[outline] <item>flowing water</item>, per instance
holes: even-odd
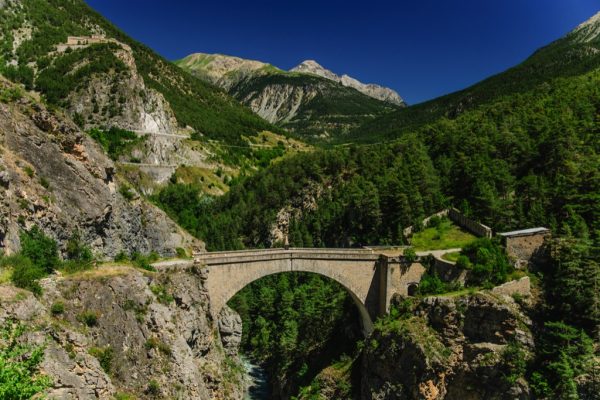
[[[245,393],[244,400],[268,400],[270,399],[268,387],[267,376],[263,368],[258,365],[253,364],[249,359],[242,357],[242,361],[246,372],[246,377],[248,384],[248,386]]]

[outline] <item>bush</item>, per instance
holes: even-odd
[[[157,270],[150,264],[158,260],[158,256],[154,251],[148,255],[143,255],[137,252],[132,255],[132,260],[135,267],[143,269],[149,271],[155,272]]]
[[[17,323],[8,321],[0,329],[0,336],[3,340],[0,341],[0,398],[9,400],[15,399],[25,399],[34,398],[35,395],[42,392],[51,385],[51,380],[46,376],[39,375],[39,365],[43,358],[45,350],[41,347],[34,347],[23,343],[19,340],[26,330],[25,328]]]
[[[155,380],[151,380],[149,383],[146,391],[147,393],[148,394],[152,396],[156,396],[160,394],[160,387],[159,383]]]
[[[415,251],[412,247],[409,247],[404,250],[403,255],[406,261],[410,263],[411,263],[415,262],[418,258],[418,257]]]
[[[468,260],[461,256],[457,262],[457,266],[464,268],[471,269],[471,273],[469,277],[469,285],[481,285],[485,287],[491,287],[506,282],[508,276],[513,270],[503,249],[498,242],[485,238],[480,238],[464,247],[462,253]]]
[[[53,272],[60,263],[57,244],[54,240],[48,237],[35,225],[31,230],[22,232],[20,236],[21,244],[21,254],[31,260],[33,266],[42,268],[48,274]]]
[[[33,264],[30,259],[21,255],[15,255],[1,259],[2,265],[11,267],[13,271],[11,276],[11,280],[15,286],[29,290],[36,294],[41,294],[41,287],[37,281],[47,275],[46,271],[41,267]]]
[[[97,325],[97,323],[98,317],[96,313],[91,311],[85,311],[77,316],[77,320],[82,323],[89,327],[92,327]]]
[[[422,278],[418,290],[421,295],[438,294],[444,293],[444,292],[448,291],[446,285],[439,277],[436,273],[431,274],[427,273]]]
[[[109,346],[103,348],[93,347],[89,349],[88,353],[98,359],[99,362],[103,370],[108,374],[111,372],[112,368],[113,356],[114,356],[113,349]]]
[[[58,301],[58,302],[53,303],[51,307],[51,313],[54,315],[59,315],[64,313],[65,307],[63,302]]]
[[[71,237],[67,243],[66,250],[66,255],[69,260],[80,261],[86,263],[90,263],[93,261],[93,257],[91,249],[84,244],[82,240],[79,232],[75,232]]]

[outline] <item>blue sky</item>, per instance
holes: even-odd
[[[85,0],[94,8],[131,36],[153,48],[168,59],[177,59],[194,52],[221,53],[268,62],[286,70],[306,59],[313,59],[339,74],[346,73],[364,82],[381,84],[395,89],[412,105],[465,87],[522,61],[536,49],[562,36],[600,10],[600,0],[434,0],[394,1],[372,0],[367,1],[309,0],[294,1],[238,0],[197,1],[185,0]]]

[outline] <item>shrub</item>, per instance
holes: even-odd
[[[418,289],[419,293],[423,295],[434,294],[440,294],[448,291],[446,284],[442,281],[436,273],[431,274],[427,273],[422,278]]]
[[[91,311],[86,311],[82,313],[81,313],[77,316],[77,320],[82,323],[89,327],[92,327],[97,325],[97,323],[98,317],[96,313]]]
[[[129,261],[129,256],[123,251],[121,251],[115,256],[114,261],[119,262],[124,262]]]
[[[153,285],[149,287],[153,293],[157,298],[158,301],[163,304],[167,304],[173,301],[174,301],[174,299],[172,295],[168,293],[165,287],[161,285]]]
[[[29,290],[36,294],[41,294],[41,287],[37,281],[47,275],[46,271],[41,267],[33,264],[30,259],[21,255],[13,255],[15,256],[6,257],[1,260],[3,265],[11,267],[13,271],[11,276],[11,280],[15,286]]]
[[[130,201],[134,199],[135,195],[135,193],[132,188],[127,185],[120,185],[119,189],[119,193],[128,201]]]
[[[176,253],[177,257],[182,258],[187,258],[188,256],[186,250],[182,248],[178,247],[177,249],[176,247]]]
[[[51,307],[51,313],[54,315],[59,315],[64,313],[65,307],[63,302],[58,301],[58,302],[53,303]]]
[[[91,249],[84,244],[82,240],[79,232],[75,232],[71,237],[67,243],[66,248],[66,255],[69,260],[74,260],[89,263],[93,261],[93,257]]]
[[[31,230],[21,233],[20,237],[21,243],[21,254],[26,257],[29,258],[34,266],[42,268],[47,273],[52,273],[60,263],[57,244],[54,240],[48,237],[35,225]]]
[[[157,254],[153,252],[148,255],[143,255],[137,252],[132,255],[132,260],[135,267],[143,269],[149,271],[155,272],[157,270],[150,264],[157,260],[158,258]]]
[[[513,270],[503,249],[498,243],[487,238],[481,238],[463,247],[462,254],[468,258],[469,262],[468,264],[464,258],[460,257],[456,265],[463,267],[469,267],[472,271],[469,277],[469,285],[482,285],[486,288],[506,282],[508,275]]]
[[[103,370],[108,374],[111,372],[112,368],[113,356],[114,356],[113,349],[109,346],[103,348],[93,347],[89,349],[88,353],[98,359],[99,362]]]
[[[418,257],[415,251],[412,247],[409,247],[404,250],[403,255],[407,262],[412,263],[416,261]]]
[[[149,395],[156,396],[160,394],[160,387],[159,383],[155,380],[154,379],[150,381],[146,390]]]
[[[0,329],[0,336],[4,340],[0,340],[0,395],[2,399],[28,399],[43,391],[52,384],[50,379],[39,374],[39,365],[43,358],[44,352],[43,347],[36,347],[24,344],[19,340],[26,330],[23,326],[17,323],[8,321]]]

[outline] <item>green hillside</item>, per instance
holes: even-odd
[[[68,36],[88,35],[99,33],[130,46],[133,51],[136,66],[146,85],[162,93],[174,112],[178,122],[182,127],[189,126],[209,138],[245,146],[247,142],[241,139],[242,135],[254,135],[262,130],[280,131],[242,106],[236,101],[223,92],[186,73],[145,46],[130,38],[80,0],[30,0],[23,2],[8,1],[5,7],[0,10],[0,65],[2,74],[42,93],[50,104],[64,107],[69,94],[79,87],[83,87],[93,74],[116,73],[123,72],[127,68],[115,57],[112,45],[93,45],[84,49],[55,53],[56,44],[65,43]],[[88,64],[86,68],[79,69],[76,76],[68,75],[69,70],[83,62]],[[12,44],[15,36],[21,37],[15,49]],[[22,34],[31,28],[31,37]],[[12,59],[16,65],[6,65]]]
[[[341,140],[347,142],[374,142],[396,138],[403,133],[412,131],[441,118],[455,119],[463,113],[503,97],[534,91],[546,91],[555,79],[574,77],[600,67],[600,37],[587,38],[584,30],[574,32],[538,50],[524,62],[502,73],[489,78],[466,89],[420,104],[403,109],[366,123]]]

